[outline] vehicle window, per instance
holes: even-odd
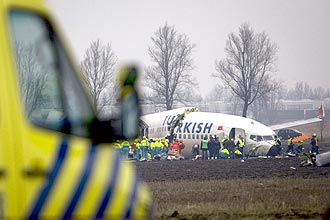
[[[87,131],[86,122],[91,120],[94,116],[93,110],[87,101],[85,94],[77,80],[76,76],[66,54],[51,26],[45,19],[35,14],[16,10],[10,11],[10,24],[13,37],[13,41],[16,57],[16,64],[19,74],[19,84],[21,91],[21,95],[25,109],[26,116],[33,124],[58,131],[64,131],[83,136],[87,136]]]

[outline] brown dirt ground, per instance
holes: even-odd
[[[248,158],[243,162],[239,159],[203,160],[158,161],[142,162],[138,162],[134,163],[136,167],[139,176],[146,182],[153,186],[158,185],[163,185],[172,184],[176,182],[188,181],[197,185],[202,181],[210,182],[219,180],[221,181],[242,180],[246,179],[252,181],[262,179],[271,181],[280,179],[287,180],[304,178],[305,179],[316,180],[316,183],[324,181],[326,182],[330,180],[330,167],[313,167],[315,166],[303,167],[300,166],[300,159],[297,157],[291,157],[287,158]],[[179,216],[176,210],[172,215],[163,216],[157,219],[249,219],[321,219],[320,214],[310,213],[305,215],[305,210],[297,214],[294,210],[284,213],[278,213],[272,216],[253,216],[250,218],[243,218],[243,216],[234,216],[228,217],[228,214],[220,215],[206,215],[202,213],[192,216],[181,216],[181,210],[177,210],[180,214]],[[322,132],[324,139],[319,144],[320,153],[330,151],[330,123],[327,122]],[[321,133],[319,129],[319,123],[312,126],[298,127],[298,129],[305,133]],[[304,146],[306,153],[310,147],[306,140]],[[164,197],[169,193],[164,191]],[[157,199],[163,197],[161,194]],[[330,215],[330,206],[329,208],[329,217]],[[209,201],[213,201],[211,197]]]
[[[154,186],[159,184],[163,185],[172,184],[177,181],[178,182],[187,181],[193,184],[202,181],[210,182],[219,180],[223,181],[239,179],[241,180],[246,179],[252,180],[267,179],[273,180],[280,179],[298,179],[300,178],[316,180],[321,178],[330,180],[330,167],[313,167],[315,166],[303,167],[300,166],[300,159],[297,157],[290,157],[286,158],[248,158],[243,162],[239,159],[202,160],[159,161],[141,162],[134,163],[138,173],[143,180],[153,186],[151,189],[155,190]],[[195,215],[185,215],[180,214],[186,209],[182,207],[172,214],[170,213],[164,215],[161,211],[161,216],[154,219],[170,219],[174,220],[179,219],[229,219],[321,219],[321,213],[310,213],[305,210],[291,214],[292,210],[287,212],[281,212],[268,216],[251,216],[248,217],[240,215],[228,217],[229,214],[214,214],[210,213],[206,215],[202,213]],[[330,151],[330,143],[320,145],[320,152]],[[163,195],[157,195],[157,200],[163,199]],[[176,212],[181,213],[175,218]],[[157,193],[160,193],[158,188],[156,187]],[[162,193],[167,193],[163,191]]]

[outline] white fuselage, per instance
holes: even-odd
[[[253,152],[252,156],[262,156],[267,154],[271,146],[273,145],[275,132],[270,128],[263,124],[252,119],[233,115],[217,113],[203,112],[189,112],[178,126],[174,129],[174,133],[177,139],[182,140],[186,147],[182,152],[183,156],[187,157],[191,157],[191,147],[196,143],[200,145],[201,141],[205,136],[209,139],[210,135],[216,135],[221,140],[225,135],[236,140],[240,134],[245,138],[245,152]],[[172,110],[143,116],[140,118],[148,127],[147,132],[143,133],[149,137],[157,138],[167,136],[169,133],[169,128],[176,117],[184,112],[185,108]]]

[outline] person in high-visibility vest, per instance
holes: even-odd
[[[135,160],[139,160],[140,158],[140,144],[139,139],[135,139],[132,145],[131,144],[131,149],[133,153],[133,159]]]
[[[208,141],[206,135],[203,140],[202,139],[201,143],[202,159],[204,160],[208,159]]]
[[[168,152],[169,148],[168,150],[169,145],[168,140],[164,137],[162,137],[161,142],[163,145],[162,153],[168,153]]]
[[[225,159],[229,158],[230,153],[227,147],[223,147],[223,148],[220,152],[219,154],[220,158]]]
[[[276,152],[275,153],[276,155],[274,156],[276,156],[280,155],[282,150],[280,138],[276,135],[275,138],[275,140],[274,144]]]
[[[288,145],[286,153],[293,153],[294,151],[294,146],[293,139],[289,134],[288,138],[287,143],[288,141]]]
[[[119,140],[116,140],[113,144],[113,145],[117,151],[118,149],[119,153],[121,150],[121,145]]]
[[[304,141],[303,140],[299,140],[297,143],[296,153],[297,152],[298,153],[302,153],[303,151],[303,145]]]
[[[235,158],[243,158],[243,156],[242,152],[238,149],[237,148],[234,152]]]
[[[163,153],[163,146],[164,146],[160,139],[158,138],[156,138],[155,146],[155,150],[154,154],[155,153],[154,155],[159,155]]]
[[[239,137],[239,138],[236,145],[238,150],[241,152],[243,158],[245,158],[244,151],[245,143],[243,138],[240,134]]]
[[[141,159],[146,160],[148,160],[148,151],[150,143],[149,142],[146,137],[147,136],[143,136],[143,137],[140,143],[141,157]]]
[[[121,145],[121,152],[122,156],[124,159],[128,159],[128,157],[130,149],[130,143],[126,140],[124,140]]]
[[[159,146],[159,142],[158,138],[155,138],[155,141],[150,143],[150,149],[151,159],[152,161],[157,153]]]

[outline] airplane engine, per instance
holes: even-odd
[[[272,146],[273,145],[265,141],[260,141],[262,142],[258,142],[257,145],[253,146],[248,146],[247,150],[249,151],[248,154],[250,156],[267,156],[267,155],[269,151]]]

